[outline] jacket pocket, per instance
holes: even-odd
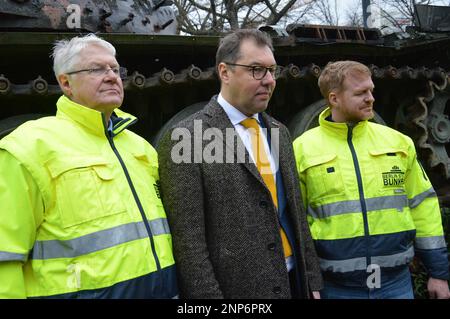
[[[300,173],[304,174],[306,179],[306,191],[309,203],[312,203],[323,198],[339,195],[345,193],[344,184],[337,154],[324,154],[324,155],[309,157],[304,159],[300,165]]]
[[[405,194],[405,185],[404,185],[407,166],[407,159],[408,153],[406,149],[396,148],[377,148],[377,149],[369,149],[371,178],[370,183],[379,195],[398,195]]]
[[[135,175],[133,182],[139,191],[139,196],[145,212],[149,218],[160,217],[164,217],[165,215],[163,204],[161,199],[159,177],[157,161],[157,158],[152,158],[148,155],[142,152],[134,152],[133,156],[136,163],[135,171],[140,173]]]
[[[126,208],[117,189],[113,168],[109,162],[100,157],[86,157],[76,158],[72,157],[70,158],[60,158],[47,162],[46,164],[53,180],[56,194],[56,202],[55,204],[58,209],[61,220],[62,227],[66,228],[104,217],[125,212]]]

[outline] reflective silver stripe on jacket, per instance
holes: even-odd
[[[28,255],[26,254],[22,254],[12,253],[8,252],[0,251],[0,261],[20,261],[24,262],[28,259]]]
[[[366,257],[358,257],[360,258],[355,258],[343,260],[329,260],[320,258],[320,266],[322,271],[327,271],[343,273],[344,272],[349,272],[353,271],[362,270],[366,271],[368,266],[366,261]],[[415,247],[411,246],[404,252],[396,254],[384,256],[372,256],[371,259],[372,264],[375,264],[381,267],[391,267],[403,265],[407,264],[413,259],[414,255],[414,248]]]
[[[444,236],[435,236],[431,237],[417,237],[415,238],[415,242],[416,248],[423,249],[434,249],[445,248],[446,244]]]
[[[367,268],[366,257],[358,257],[360,258],[355,258],[343,260],[330,260],[319,258],[320,263],[320,267],[322,271],[341,272],[347,272],[359,270],[366,270]]]
[[[381,266],[379,267],[392,267],[399,266],[407,264],[412,261],[412,260],[414,256],[414,246],[411,245],[406,251],[396,254],[385,256],[377,256],[371,257],[371,261],[373,265],[374,264]]]
[[[100,231],[73,239],[67,240],[56,240],[36,241],[32,253],[32,259],[70,258],[88,254],[97,251],[112,247],[127,242],[148,237],[144,222],[138,222],[123,225]],[[166,217],[154,220],[148,221],[153,236],[164,234],[170,234],[169,226]]]
[[[362,211],[361,205],[359,200],[351,200],[349,201],[344,201],[327,204],[320,206],[312,208],[311,206],[308,206],[308,214],[315,218],[325,218],[337,215],[343,214],[354,213],[358,213]],[[374,211],[386,209],[392,209],[394,208],[401,212],[404,208],[408,206],[408,200],[406,195],[395,195],[391,196],[387,196],[370,198],[365,199],[367,211]]]
[[[435,190],[434,190],[432,186],[431,188],[421,193],[409,200],[409,206],[411,209],[416,207],[420,204],[427,198],[436,196]]]

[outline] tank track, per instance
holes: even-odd
[[[414,91],[419,92],[414,98],[414,103],[400,107],[395,118],[394,127],[412,137],[418,150],[419,158],[424,163],[438,175],[446,180],[450,179],[450,121],[448,117],[450,110],[450,90],[449,80],[446,71],[441,68],[432,69],[424,67],[412,68],[407,66],[400,68],[389,66],[379,67],[375,65],[370,65],[374,80],[413,81],[420,84],[420,89]],[[194,87],[203,82],[218,82],[214,66],[203,70],[196,66],[191,65],[176,73],[166,68],[148,77],[136,71],[127,77],[124,81],[124,87],[126,92],[138,90],[149,91],[163,87],[190,85]],[[6,75],[0,74],[0,95],[27,95],[57,96],[62,93],[58,85],[54,84],[49,84],[47,80],[39,76],[25,84],[11,83]],[[291,64],[284,68],[279,80],[281,85],[290,81],[305,80],[309,81],[317,79],[321,72],[321,67],[317,65],[299,66]]]

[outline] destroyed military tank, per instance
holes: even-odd
[[[214,70],[215,56],[219,36],[176,36],[176,16],[167,0],[140,1],[134,0],[110,1],[91,1],[87,0],[55,1],[0,0],[0,139],[24,121],[55,113],[55,103],[61,92],[52,71],[52,62],[49,56],[54,41],[93,31],[116,46],[119,64],[129,69],[128,76],[124,83],[126,93],[123,108],[140,119],[132,129],[155,145],[169,125],[200,109],[219,89],[219,82]],[[367,64],[373,72],[377,116],[374,120],[402,131],[414,140],[420,158],[444,204],[450,205],[450,86],[449,82],[450,60],[450,9],[441,7],[418,6],[416,17],[418,27],[411,28],[404,33],[384,36],[376,29],[306,25],[291,25],[284,29],[273,26],[260,27],[263,31],[268,32],[273,38],[277,62],[284,67],[268,110],[270,114],[288,125],[294,138],[307,129],[317,125],[317,116],[325,106],[317,85],[317,79],[323,67],[331,60],[352,59]]]

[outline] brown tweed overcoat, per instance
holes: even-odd
[[[236,163],[237,137],[234,143],[234,163],[210,163],[195,161],[194,151],[200,149],[195,147],[193,138],[189,144],[191,148],[190,163],[175,163],[171,156],[173,146],[180,142],[179,136],[172,140],[171,135],[174,128],[181,128],[184,137],[190,135],[194,138],[194,125],[198,128],[201,122],[201,135],[207,128],[217,128],[226,137],[226,128],[235,130],[227,115],[218,103],[215,96],[202,110],[177,124],[164,137],[158,147],[161,194],[166,211],[172,235],[181,298],[291,298],[288,275],[284,258],[276,209],[271,200],[271,196],[254,164],[250,162]],[[316,253],[314,248],[302,203],[291,138],[286,127],[263,112],[263,118],[268,129],[279,128],[279,164],[286,192],[288,216],[294,229],[299,255],[297,262],[300,266],[302,294],[304,298],[310,298],[310,292],[322,289],[322,279]],[[233,152],[233,146],[229,148],[223,146],[223,162],[226,152]],[[200,144],[204,147],[212,141],[205,138]],[[173,151],[179,151],[181,147],[175,147]],[[245,149],[247,160],[249,155]],[[188,146],[184,151],[190,151]]]

